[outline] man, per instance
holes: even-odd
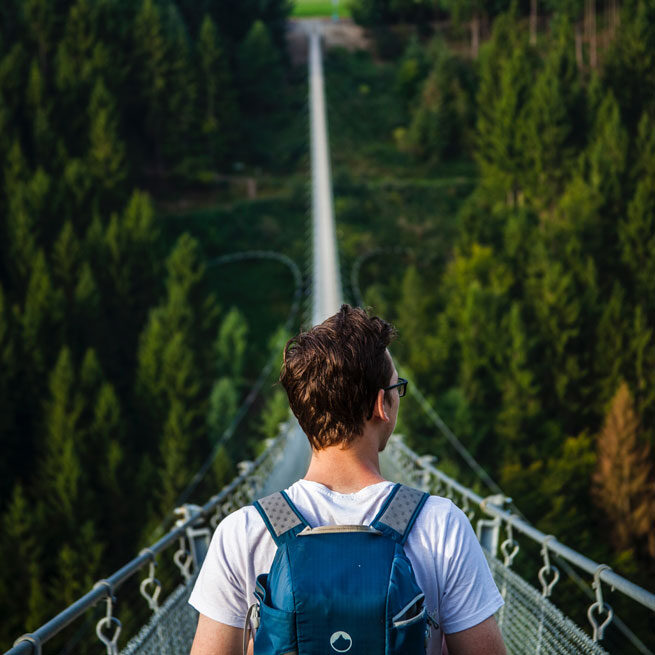
[[[383,450],[395,426],[400,399],[408,382],[399,378],[387,347],[396,335],[393,327],[382,319],[368,316],[363,310],[343,305],[338,313],[287,343],[280,380],[288,395],[290,406],[313,447],[308,473],[285,491],[312,527],[329,524],[371,524],[393,485],[380,474],[379,452]],[[448,500],[431,495],[420,513],[404,548],[424,595],[428,612],[441,629],[433,629],[427,649],[430,655],[442,653],[442,629],[450,655],[504,655],[505,648],[493,615],[503,603],[467,517]],[[277,548],[256,508],[249,506],[234,512],[219,524],[189,602],[201,613],[191,655],[239,655],[242,651],[243,627],[248,608],[254,601],[255,576],[269,571]]]

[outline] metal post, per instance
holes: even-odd
[[[186,533],[192,558],[194,565],[194,571],[198,571],[202,565],[208,551],[211,535],[211,530],[207,527],[194,527],[194,525],[189,525],[186,529]],[[186,504],[175,510],[181,516],[177,523],[185,522],[201,514],[202,510],[200,506],[192,504]]]
[[[499,541],[499,534],[501,522],[499,518],[492,519],[480,519],[477,524],[476,532],[481,545],[487,551],[495,558],[497,554]]]

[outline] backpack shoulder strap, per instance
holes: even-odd
[[[268,530],[278,547],[283,543],[292,539],[305,527],[309,527],[307,522],[283,490],[255,501],[253,504],[261,516]]]
[[[404,545],[415,522],[429,495],[428,493],[397,483],[392,489],[378,514],[371,524],[372,527],[384,533],[398,543]]]

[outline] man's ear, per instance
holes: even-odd
[[[385,392],[383,389],[379,389],[376,399],[374,407],[373,416],[376,417],[385,422],[387,422],[390,420],[387,414],[384,406]]]

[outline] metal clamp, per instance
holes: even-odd
[[[542,542],[542,546],[541,553],[544,559],[544,566],[538,571],[538,578],[542,586],[542,597],[546,598],[550,597],[552,590],[560,577],[559,569],[555,566],[551,565],[549,556],[548,543],[556,538],[552,535],[548,535]],[[551,579],[549,582],[547,576],[552,575]]]
[[[149,572],[148,577],[143,580],[140,585],[140,592],[146,601],[150,609],[155,613],[159,608],[158,599],[160,595],[162,586],[160,581],[155,576],[156,561],[154,552],[149,548],[145,548],[139,554],[149,554],[151,559],[149,567]],[[152,592],[148,592],[148,587],[152,585],[155,587]]]
[[[503,541],[500,547],[504,557],[504,566],[510,568],[514,559],[519,551],[519,544],[513,538],[513,527],[511,523],[507,523],[507,539]]]
[[[106,615],[98,621],[96,628],[96,633],[100,641],[105,645],[106,649],[107,655],[118,655],[118,648],[117,644],[122,626],[120,621],[117,617],[113,616],[113,605],[114,599],[112,585],[106,580],[101,580],[94,585],[94,587],[105,586],[109,592],[106,598],[106,607],[107,605]],[[104,630],[110,628],[112,625],[115,626],[113,635],[110,637],[105,634]]]
[[[34,633],[28,633],[21,636],[13,643],[14,648],[23,642],[28,642],[32,644],[32,651],[33,655],[42,655],[42,643],[39,637]]]
[[[591,587],[595,590],[596,600],[588,609],[587,614],[589,621],[593,629],[593,641],[597,642],[603,639],[604,632],[614,617],[614,612],[611,606],[604,601],[602,591],[602,584],[600,578],[602,571],[612,569],[608,565],[602,564],[597,567],[594,576],[594,580]],[[599,620],[604,613],[608,616],[599,624]],[[593,616],[596,611],[597,617]]]

